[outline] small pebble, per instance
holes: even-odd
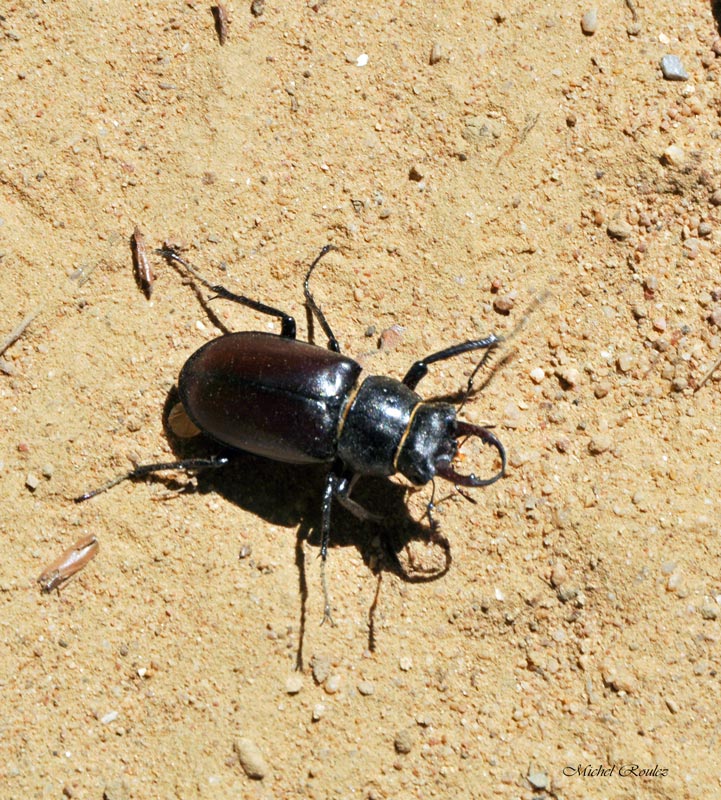
[[[410,728],[406,728],[397,733],[394,740],[394,746],[397,753],[402,754],[406,754],[410,753],[413,747],[415,739],[414,731]]]
[[[240,738],[235,741],[233,746],[242,767],[247,776],[256,780],[262,780],[267,774],[267,765],[260,750],[254,742],[247,738]]]
[[[571,444],[569,437],[561,437],[556,441],[555,446],[558,452],[562,453],[566,453],[570,450]]]
[[[543,381],[545,377],[545,373],[543,369],[539,367],[535,367],[529,374],[531,379],[534,383],[539,384]]]
[[[553,568],[551,575],[551,582],[555,589],[563,583],[567,576],[567,571],[565,565],[561,562],[556,562]]]
[[[678,393],[683,392],[688,388],[688,381],[686,377],[682,376],[676,376],[673,380],[671,386],[673,391]]]
[[[429,58],[429,64],[434,65],[441,61],[443,56],[442,49],[439,43],[434,43],[431,50]]]
[[[407,671],[411,670],[413,663],[411,657],[407,656],[404,656],[399,659],[399,666],[402,671]]]
[[[335,694],[339,690],[341,683],[341,676],[337,674],[329,676],[324,685],[324,688],[327,694]]]
[[[662,161],[669,166],[680,166],[684,161],[684,151],[679,145],[671,145],[665,149],[662,155]]]
[[[424,176],[422,171],[420,167],[415,163],[410,169],[408,175],[409,179],[415,182],[420,182]]]
[[[631,499],[633,504],[638,507],[642,511],[648,511],[650,507],[650,502],[649,498],[647,494],[640,489],[633,494]]]
[[[708,321],[712,324],[721,329],[721,306],[716,306],[711,312],[708,317]]]
[[[647,299],[652,299],[655,295],[658,290],[659,286],[657,277],[654,275],[648,275],[643,279],[644,294]]]
[[[633,233],[632,227],[626,222],[618,218],[615,218],[608,223],[607,230],[609,237],[621,241],[628,239]]]
[[[258,17],[262,16],[264,12],[265,8],[265,0],[253,0],[250,9],[253,16]]]
[[[579,383],[581,375],[578,369],[571,367],[565,368],[556,371],[557,376],[565,387],[572,388],[576,387]]]
[[[28,473],[26,477],[25,484],[31,491],[35,491],[37,488],[40,482],[39,478],[33,473]]]
[[[589,452],[593,455],[599,455],[609,450],[612,446],[613,442],[610,435],[601,433],[591,438],[588,446]]]
[[[311,660],[311,666],[313,677],[317,684],[323,684],[328,677],[330,672],[330,663],[329,659],[323,656],[314,656]]]
[[[368,696],[373,695],[375,691],[374,684],[369,681],[360,681],[357,686],[359,693],[364,696]]]
[[[314,705],[312,713],[312,720],[315,722],[319,721],[324,715],[326,709],[324,703],[318,703]]]
[[[698,256],[700,245],[700,241],[693,237],[692,237],[685,240],[683,244],[683,249],[685,257],[690,260],[694,260]]]
[[[403,339],[404,329],[402,326],[395,324],[388,328],[382,331],[380,335],[380,350],[384,352],[390,351],[396,348]]]
[[[666,586],[667,591],[672,592],[677,592],[682,586],[682,575],[678,572],[674,571],[673,573],[669,575]]]
[[[617,359],[617,367],[620,372],[625,373],[629,372],[632,368],[634,364],[634,359],[631,353],[622,353]]]
[[[128,786],[124,780],[120,779],[109,782],[103,786],[102,800],[130,800],[130,792]]]
[[[367,54],[363,53],[358,56],[356,60],[356,66],[360,67],[364,67],[368,64],[369,58]]]
[[[637,689],[637,682],[633,675],[628,671],[624,669],[619,670],[615,667],[606,667],[603,672],[603,679],[605,683],[616,691],[620,692],[622,691],[632,695]]]
[[[118,718],[119,714],[117,711],[110,711],[100,718],[100,722],[105,725],[109,724],[113,722]]]
[[[565,585],[561,585],[557,591],[557,595],[561,602],[566,603],[574,600],[579,597],[580,593],[579,589],[577,587]]]
[[[584,34],[590,36],[596,32],[598,25],[598,9],[593,7],[584,14],[581,21],[581,27]]]
[[[4,374],[9,376],[13,376],[16,372],[14,364],[10,362],[3,358],[0,358],[0,371]]]
[[[716,189],[712,194],[710,198],[711,204],[715,206],[721,206],[721,189]]]
[[[504,315],[508,314],[513,307],[515,302],[516,296],[515,292],[511,292],[497,297],[494,301],[493,307],[496,312]]]
[[[54,468],[52,464],[44,464],[41,470],[43,476],[47,479],[52,478],[54,472]]]
[[[699,609],[702,618],[708,620],[716,620],[719,616],[720,610],[718,605],[710,598],[705,600],[704,604]]]
[[[285,686],[286,692],[291,695],[299,694],[303,687],[303,676],[299,673],[295,673],[288,677]]]
[[[611,386],[610,382],[606,381],[601,381],[595,385],[594,390],[594,395],[597,399],[601,399],[607,396],[611,390]]]
[[[713,232],[713,229],[710,223],[706,222],[701,222],[698,227],[698,235],[705,238],[711,236]]]
[[[666,55],[662,57],[660,64],[663,75],[666,80],[677,81],[683,81],[688,80],[688,76],[679,57],[674,55]]]
[[[670,712],[674,714],[678,713],[679,709],[679,706],[677,702],[671,698],[666,697],[664,700],[665,703]]]
[[[544,790],[548,788],[549,784],[549,777],[544,771],[530,769],[527,778],[529,782],[535,789]]]

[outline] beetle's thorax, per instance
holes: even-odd
[[[367,376],[349,397],[347,404],[341,413],[338,436],[338,455],[345,465],[355,472],[367,475],[390,475],[400,471],[415,484],[424,484],[435,475],[435,465],[438,458],[451,459],[455,453],[455,441],[453,437],[454,407],[441,403],[426,403],[413,391],[399,381],[385,376]]]

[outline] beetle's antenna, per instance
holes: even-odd
[[[526,325],[532,313],[547,301],[551,294],[548,289],[534,297],[525,312],[511,332],[505,336],[498,335],[498,344],[488,349],[473,370],[468,380],[467,387],[457,411],[459,413],[473,392],[473,384],[478,373],[487,366],[501,345],[511,343]],[[496,369],[511,357],[513,351],[508,348],[503,348],[500,359],[496,365]]]

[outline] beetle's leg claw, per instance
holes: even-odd
[[[333,627],[335,627],[335,623],[332,617],[331,606],[327,583],[326,570],[326,559],[323,557],[321,561],[321,579],[324,602],[324,611],[322,620],[320,624],[323,625],[326,621]]]

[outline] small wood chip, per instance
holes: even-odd
[[[29,326],[40,313],[42,306],[38,306],[35,310],[29,313],[20,323],[0,344],[0,356],[16,341],[20,338]]]
[[[227,39],[229,21],[226,8],[220,4],[211,7],[219,42],[221,46],[226,43]]]
[[[155,277],[149,262],[144,237],[140,229],[136,225],[131,240],[131,246],[133,257],[134,268],[137,280],[148,301],[152,294]]]

